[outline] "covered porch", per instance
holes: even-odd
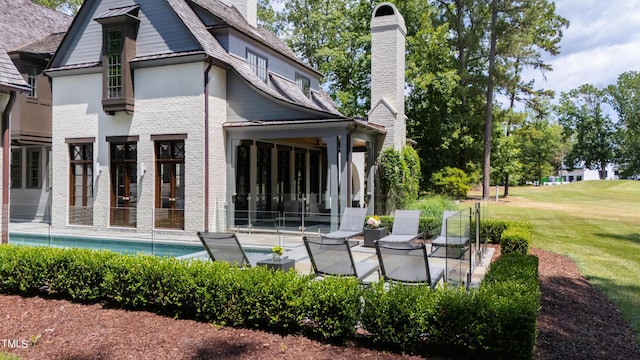
[[[228,230],[241,231],[259,231],[328,232],[338,228],[343,209],[348,206],[367,207],[370,214],[374,214],[375,174],[375,161],[386,132],[382,127],[356,119],[323,119],[312,120],[228,122],[223,125],[226,134],[227,190],[225,201],[225,226]]]

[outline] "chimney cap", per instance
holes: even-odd
[[[394,4],[388,2],[384,2],[379,4],[374,8],[371,21],[371,28],[383,28],[389,26],[398,26],[405,34],[406,31],[404,19]]]
[[[393,5],[389,3],[382,3],[374,12],[374,17],[393,15],[396,13],[395,9]]]

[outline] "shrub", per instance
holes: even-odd
[[[466,174],[463,170],[451,167],[446,167],[435,173],[434,172],[431,178],[431,183],[435,192],[439,194],[451,196],[457,198],[462,198],[466,197],[468,192],[470,189],[472,181],[471,177]]]
[[[273,271],[263,268],[240,269],[224,262],[183,261],[172,258],[161,258],[145,255],[125,255],[104,251],[2,245],[0,249],[0,293],[47,294],[83,301],[100,301],[119,307],[154,311],[179,318],[191,318],[231,326],[309,334],[333,341],[347,342],[355,339],[355,330],[358,324],[368,331],[371,342],[404,351],[413,351],[421,347],[444,349],[470,357],[505,358],[529,358],[533,347],[540,292],[537,275],[537,257],[513,253],[503,253],[500,259],[492,264],[480,289],[469,290],[445,286],[432,291],[428,287],[375,284],[364,288],[353,278],[327,277],[321,282],[290,272]]]
[[[421,216],[426,217],[431,217],[436,218],[441,217],[444,211],[456,208],[456,204],[450,197],[443,195],[434,194],[430,194],[407,204],[405,208],[412,209],[416,209],[421,211]]]
[[[362,302],[363,289],[355,278],[337,277],[327,277],[320,281],[309,281],[302,297],[304,301],[303,306],[306,312],[307,331],[328,340],[343,342],[351,340],[355,333],[355,329],[360,317]]]
[[[369,332],[373,343],[396,348],[405,351],[414,351],[422,341],[423,335],[432,332],[430,326],[433,319],[438,316],[435,309],[436,299],[441,292],[431,291],[428,285],[416,286],[391,285],[387,290],[384,283],[373,284],[364,295],[364,307],[361,321],[363,328]]]
[[[392,148],[385,148],[380,154],[376,162],[379,188],[379,193],[376,197],[379,202],[375,207],[381,209],[383,214],[387,214],[393,209],[397,207],[406,207],[407,204],[417,199],[419,194],[421,177],[420,160],[416,150],[409,146],[405,146],[400,152]]]
[[[481,237],[485,237],[488,243],[499,244],[502,237],[502,233],[506,230],[508,226],[508,222],[500,220],[483,220],[480,225],[480,229]]]
[[[376,162],[377,168],[376,174],[379,181],[377,181],[379,193],[376,199],[380,203],[376,205],[376,209],[382,209],[383,214],[387,214],[390,210],[395,208],[396,201],[402,190],[402,165],[400,153],[393,148],[384,148],[380,154]]]
[[[402,178],[402,194],[400,200],[400,202],[404,208],[410,201],[414,201],[418,198],[420,189],[420,183],[422,175],[421,173],[420,160],[418,153],[413,147],[409,146],[402,147],[401,156]]]
[[[441,219],[433,217],[426,217],[422,216],[424,217],[420,217],[419,228],[419,232],[423,232],[427,238],[432,237],[438,234],[440,230]],[[381,226],[386,228],[388,233],[392,230],[394,218],[391,216],[380,216]]]
[[[532,233],[530,227],[522,226],[512,225],[503,232],[500,243],[501,251],[503,253],[512,253],[514,252],[522,254],[528,254],[529,248],[531,241]]]

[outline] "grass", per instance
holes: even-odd
[[[455,202],[450,198],[445,196],[439,195],[429,195],[416,200],[409,203],[403,208],[410,209],[421,210],[421,216],[427,217],[431,217],[440,218],[445,210],[449,210],[457,208]]]
[[[557,186],[529,187],[510,188],[510,196],[495,202],[495,195],[487,204],[485,217],[489,219],[521,220],[528,221],[533,225],[534,234],[532,246],[567,256],[574,260],[583,276],[609,299],[622,314],[633,330],[638,344],[640,341],[640,259],[640,182],[630,181],[584,181]]]
[[[1,353],[0,351],[0,360],[20,360],[21,358],[15,355],[8,353]]]

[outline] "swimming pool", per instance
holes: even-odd
[[[199,243],[183,243],[166,240],[157,240],[153,241],[147,240],[107,238],[82,236],[60,235],[37,234],[33,233],[17,233],[13,232],[9,234],[9,243],[12,244],[32,246],[43,246],[65,248],[85,248],[97,250],[109,250],[124,253],[132,254],[141,253],[150,254],[158,256],[170,256],[177,257],[204,251],[204,247]],[[270,254],[270,249],[252,248],[245,248],[246,254]]]

